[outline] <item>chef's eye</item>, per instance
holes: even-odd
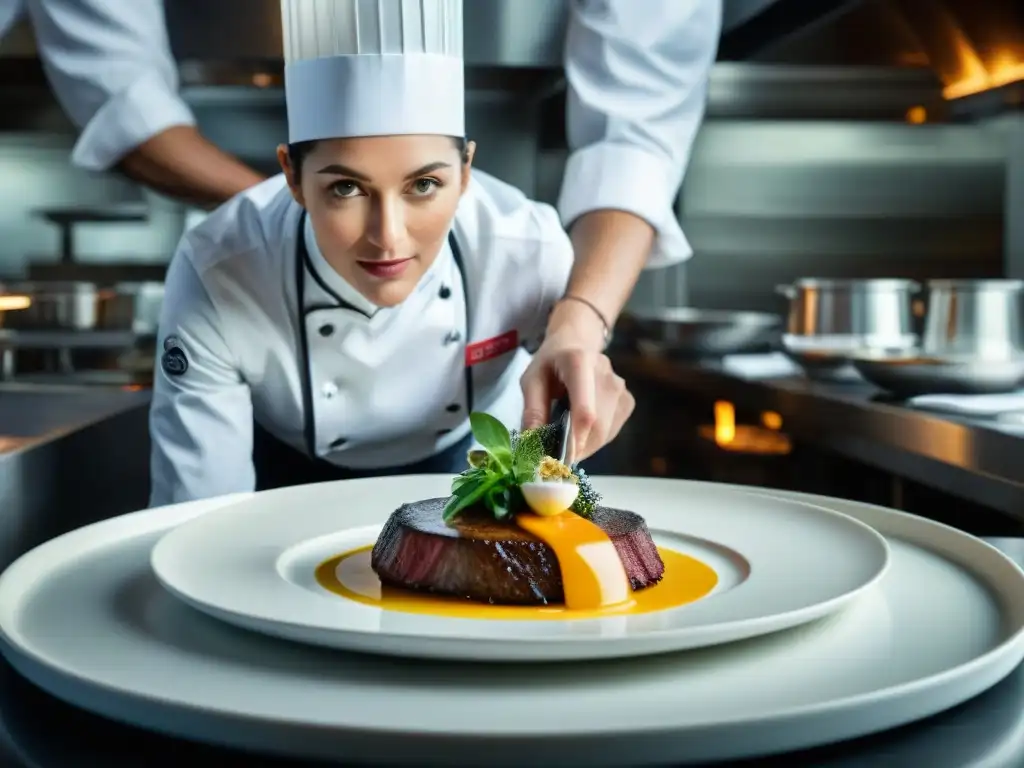
[[[330,189],[332,194],[336,197],[345,198],[351,198],[359,195],[361,191],[356,183],[351,181],[339,181],[331,185]]]
[[[429,196],[442,185],[438,180],[431,178],[422,178],[416,180],[413,184],[411,188],[412,193],[416,196]]]

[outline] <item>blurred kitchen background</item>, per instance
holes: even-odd
[[[644,274],[629,305],[634,312],[680,306],[786,314],[788,301],[774,289],[802,278],[1024,278],[1024,4],[1019,0],[725,0],[724,26],[706,113],[677,207],[696,256],[684,266]],[[60,286],[52,302],[34,294],[34,312],[0,311],[0,378],[4,379],[0,431],[13,452],[22,436],[72,435],[48,452],[21,450],[19,463],[0,463],[0,493],[24,514],[92,499],[91,518],[144,506],[148,481],[145,412],[164,271],[183,229],[203,215],[111,175],[89,175],[68,162],[75,135],[48,89],[29,28],[22,26],[0,43],[0,282]],[[621,363],[641,405],[612,470],[777,485],[932,511],[939,499],[962,510],[968,498],[1020,518],[1024,505],[1023,442],[989,430],[912,414],[879,400],[871,388],[826,392],[810,382],[750,391],[726,376],[649,362],[633,370]],[[465,30],[470,135],[479,142],[478,165],[545,201],[555,203],[566,158],[561,60],[567,0],[466,0]],[[208,139],[257,168],[274,172],[276,145],[286,138],[278,0],[166,0],[168,23],[186,97]],[[89,385],[91,406],[80,393],[66,414],[50,395],[10,384]],[[757,450],[738,451],[739,423],[758,423],[779,434]],[[67,426],[85,412],[93,426],[84,432]],[[130,407],[113,395],[133,390],[140,396]],[[662,427],[688,438],[673,443]],[[985,510],[965,513],[977,522]]]
[[[1024,271],[1024,148],[1024,4],[1007,0],[727,0],[719,59],[712,76],[707,119],[697,142],[677,208],[697,255],[688,265],[644,275],[631,302],[633,307],[691,305],[706,308],[780,310],[773,286],[802,276],[831,277],[891,276],[912,278],[1021,276]],[[159,281],[184,226],[202,215],[117,178],[78,171],[67,161],[75,135],[49,92],[28,26],[21,26],[0,43],[0,232],[0,280]],[[530,195],[554,203],[566,156],[563,122],[564,88],[560,68],[565,12],[564,0],[471,0],[465,8],[471,133],[481,144],[478,166],[520,186]],[[171,0],[166,3],[172,45],[179,61],[185,97],[196,111],[203,134],[256,167],[273,171],[275,147],[286,135],[278,0]],[[153,314],[152,299],[137,311]]]

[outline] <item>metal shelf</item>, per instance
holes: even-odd
[[[36,349],[40,350],[65,349],[131,349],[146,343],[155,343],[155,336],[150,333],[114,330],[108,331],[97,330],[79,331],[51,330],[20,330],[2,329],[0,333],[0,347],[12,349]]]

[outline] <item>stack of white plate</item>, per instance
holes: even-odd
[[[782,492],[668,480],[600,478],[606,504],[643,515],[659,546],[694,556],[718,572],[716,589],[696,603],[655,613],[566,621],[475,620],[395,612],[345,599],[318,586],[313,570],[333,554],[373,543],[389,513],[406,501],[445,495],[451,478],[428,476],[352,481],[231,497],[136,513],[74,531],[23,556],[0,579],[0,632],[5,656],[21,673],[55,696],[118,720],[192,739],[294,756],[366,763],[522,765],[524,755],[541,764],[678,764],[779,753],[859,736],[929,716],[975,696],[1005,677],[1024,657],[1024,573],[997,550],[960,532],[919,518],[864,504]]]

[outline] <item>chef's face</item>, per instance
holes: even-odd
[[[319,247],[326,261],[355,289],[377,306],[395,306],[406,299],[442,249],[460,199],[469,183],[470,165],[475,147],[445,136],[414,135],[321,140],[300,152],[279,146],[277,154],[295,200],[306,209]]]

